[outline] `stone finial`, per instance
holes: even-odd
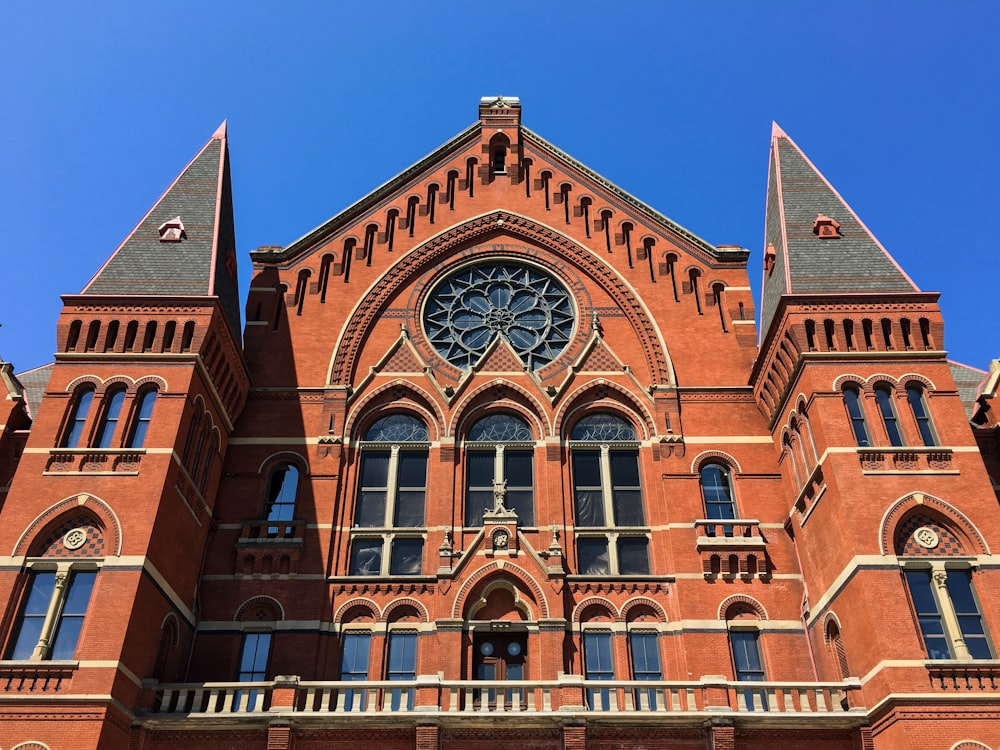
[[[159,237],[159,241],[164,242],[178,242],[186,238],[185,228],[180,216],[176,217],[162,224],[158,229]]]

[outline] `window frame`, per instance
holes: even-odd
[[[390,626],[386,632],[385,643],[385,657],[384,672],[386,681],[415,681],[418,673],[419,645],[419,632],[412,627],[396,628]],[[415,688],[392,688],[385,690],[385,699],[391,711],[406,710],[412,710],[415,702]],[[401,662],[407,659],[406,642],[412,642],[412,664],[408,670],[403,663],[400,669],[393,669],[394,646],[397,642],[402,644],[403,652]],[[404,696],[407,702],[404,708],[402,703]]]
[[[581,630],[580,638],[583,655],[582,663],[584,683],[593,682],[612,681],[616,680],[615,662],[614,633],[612,629],[605,627],[586,627]],[[608,711],[617,708],[612,688],[597,688],[588,686],[586,692],[588,709]],[[609,663],[605,666],[602,660],[605,646]],[[592,657],[596,652],[596,665]]]
[[[269,537],[274,537],[280,534],[279,528],[283,522],[294,522],[301,479],[304,473],[296,463],[291,461],[282,461],[270,469],[265,487],[264,501],[262,515],[264,521],[275,524],[268,526],[267,533]],[[294,486],[291,493],[291,499],[283,498],[285,494],[287,478],[290,472],[294,472]],[[285,526],[285,532],[287,536],[290,527]],[[278,480],[279,472],[283,471],[283,476]],[[280,483],[276,489],[276,483]]]
[[[139,392],[135,398],[131,422],[124,444],[124,448],[137,449],[143,448],[152,420],[152,416],[159,391],[155,388],[148,388]],[[149,406],[147,411],[146,405],[148,401]]]
[[[5,658],[9,660],[59,662],[74,661],[76,652],[80,644],[80,637],[90,605],[100,566],[96,561],[89,559],[75,559],[71,561],[62,561],[54,565],[48,558],[29,563],[23,572],[30,577],[23,590],[16,617],[10,632]],[[52,575],[53,584],[43,611],[26,615],[35,582],[41,575]],[[60,633],[68,617],[79,621],[72,647],[72,656],[58,659],[53,657],[60,644]],[[38,635],[28,657],[15,655],[29,642],[21,643],[26,616],[41,620],[38,630]],[[86,596],[81,613],[67,612],[66,607],[74,593],[74,588],[81,574],[88,576]]]
[[[867,422],[861,389],[855,384],[849,384],[842,387],[842,396],[857,447],[867,448],[873,446],[870,429]]]
[[[902,564],[903,581],[917,628],[917,633],[928,659],[971,661],[996,658],[996,651],[989,631],[981,602],[972,578],[973,567],[967,563],[960,563],[944,558],[930,560],[908,560]],[[968,597],[975,610],[960,611],[956,603],[955,588],[959,575],[967,582]],[[931,633],[932,640],[941,640],[944,648],[938,651],[947,651],[947,656],[938,656],[932,653],[923,621],[933,618],[941,633]],[[936,612],[922,611],[914,592],[914,582],[918,580],[936,607]],[[974,618],[978,621],[978,632],[966,632],[969,621]],[[970,638],[976,642],[978,654],[973,654],[969,645]]]
[[[570,455],[571,484],[573,495],[573,529],[577,559],[578,575],[592,577],[617,576],[644,576],[652,574],[650,551],[650,529],[644,499],[640,454],[641,442],[631,421],[612,411],[596,411],[583,415],[574,422],[567,445]],[[630,429],[633,439],[597,439],[600,435],[585,439],[573,439],[572,434],[590,417],[609,417]],[[596,572],[592,566],[585,572],[582,564],[581,543],[589,544],[596,540],[603,540],[607,552],[608,568],[607,572]],[[622,546],[638,540],[645,541],[645,571],[622,571]],[[583,525],[580,519],[580,493],[594,493],[600,491],[600,508],[603,524]],[[638,514],[641,524],[618,524],[618,516],[624,513],[616,500],[618,493],[634,493],[638,506],[627,511]],[[629,484],[616,481],[616,475],[621,476],[620,462],[613,460],[615,455],[633,458],[637,484]],[[597,477],[599,484],[582,484],[583,456],[597,454]]]
[[[895,405],[895,391],[889,384],[881,383],[873,388],[876,404],[891,447],[906,447],[906,441],[902,431]]]
[[[96,396],[96,389],[91,383],[76,390],[73,395],[63,435],[59,442],[59,447],[71,449],[80,448],[82,444],[86,444],[85,433],[89,414]]]
[[[761,640],[761,632],[756,621],[751,625],[730,621],[727,625],[727,638],[735,682],[767,682],[767,672]],[[737,689],[738,700],[742,699],[747,711],[770,711],[766,690],[760,688]],[[748,645],[753,644],[754,656],[758,665],[756,669],[748,662],[741,666],[740,653],[749,658],[751,654]],[[737,640],[742,643],[743,649],[737,649]]]
[[[112,445],[127,395],[125,386],[117,386],[106,391],[103,395],[100,415],[92,446],[99,449],[111,449]]]
[[[931,418],[927,402],[925,389],[922,385],[911,382],[906,385],[907,400],[916,425],[918,434],[924,446],[931,447],[941,445]]]
[[[627,634],[629,666],[632,681],[640,681],[659,682],[663,680],[663,662],[661,652],[661,640],[659,631],[653,628],[647,627],[628,627]],[[652,688],[641,690],[635,690],[633,697],[635,706],[641,710],[654,710],[658,708],[656,690]],[[636,642],[652,640],[652,646],[645,644],[643,648],[643,653],[647,659],[650,653],[655,654],[656,670],[648,669],[648,662],[644,665],[647,669],[637,669],[638,661],[636,657]]]
[[[429,456],[431,440],[366,440],[384,420],[402,415],[420,426],[429,439],[429,433],[426,423],[415,415],[405,412],[396,412],[381,417],[370,424],[358,444],[360,450],[351,531],[351,540],[347,563],[348,575],[370,577],[406,576],[411,577],[423,575],[427,517],[427,492],[430,464]],[[421,493],[422,510],[420,523],[415,525],[399,525],[399,512],[402,493]],[[360,514],[363,510],[363,497],[366,492],[382,492],[381,524],[362,525]],[[387,456],[385,486],[365,485],[365,465],[377,456]],[[401,484],[402,468],[406,460],[413,456],[421,456],[423,469],[423,486]],[[418,543],[420,550],[419,571],[399,573],[396,564],[405,545]],[[377,571],[362,572],[358,565],[361,549],[379,549],[379,563]]]
[[[466,438],[463,443],[465,480],[464,487],[463,520],[464,528],[472,530],[483,526],[483,518],[473,519],[480,511],[473,503],[473,498],[482,498],[485,502],[481,511],[484,515],[493,508],[494,491],[497,483],[503,483],[506,508],[518,513],[518,526],[524,528],[536,528],[535,505],[536,496],[535,487],[537,476],[535,469],[535,434],[528,420],[521,415],[505,411],[493,411],[475,418],[465,432]],[[503,416],[520,423],[531,439],[491,440],[471,440],[467,437],[485,420]],[[525,459],[531,475],[531,485],[508,485],[507,478],[509,474],[508,456]],[[493,453],[492,476],[488,484],[473,475],[471,455],[484,456]],[[511,502],[511,493],[520,493],[525,499],[516,503]],[[530,515],[523,512],[525,503],[530,504]]]

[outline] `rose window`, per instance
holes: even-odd
[[[493,262],[465,267],[447,276],[431,292],[423,314],[423,325],[428,338],[438,353],[449,362],[463,369],[469,369],[481,356],[495,337],[502,336],[533,371],[554,360],[569,344],[574,324],[574,313],[569,293],[563,285],[547,273],[537,268],[512,262]]]

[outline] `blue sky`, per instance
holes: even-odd
[[[0,299],[0,356],[22,370],[51,361],[61,294],[77,293],[223,119],[228,119],[242,293],[250,281],[249,249],[265,244],[288,244],[424,155],[474,121],[480,95],[519,95],[525,125],[711,243],[741,244],[751,250],[750,280],[759,293],[770,121],[776,120],[809,156],[922,289],[940,291],[946,325],[945,344],[954,359],[982,368],[1000,353],[996,316],[1000,222],[1000,67],[994,51],[1000,4],[921,2],[756,3],[434,2],[418,3],[134,3],[4,3],[0,15],[5,37],[0,53],[0,221],[5,237],[4,289]]]

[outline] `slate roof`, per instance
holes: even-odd
[[[240,329],[240,309],[238,285],[236,275],[235,234],[226,126],[224,122],[217,131],[157,201],[86,286],[82,295],[149,295],[218,296],[225,314],[238,341]],[[184,238],[176,242],[160,241],[159,226],[179,216],[185,229]]]
[[[948,361],[949,368],[956,383],[960,399],[968,417],[971,418],[976,407],[976,400],[980,392],[980,388],[989,373],[982,370],[949,360]]]
[[[48,364],[19,373],[15,376],[24,388],[24,395],[29,407],[29,415],[34,420],[51,375],[54,363]]]
[[[775,248],[775,267],[770,275],[765,274],[761,311],[763,332],[767,331],[781,294],[920,291],[831,185],[780,127],[774,124],[772,134],[765,227],[765,248],[770,244]],[[839,222],[839,238],[821,239],[813,231],[814,223],[820,213]]]

